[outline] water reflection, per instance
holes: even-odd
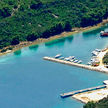
[[[17,56],[21,55],[21,50],[18,50],[14,52],[14,55],[18,55]]]
[[[65,39],[70,43],[71,43],[74,37],[72,36],[70,36]]]
[[[90,30],[83,32],[83,36],[89,35],[87,36],[96,35],[98,33],[100,33],[100,31],[103,31],[107,29],[108,27],[108,25],[104,26],[103,26],[93,30]]]
[[[101,38],[100,35],[100,31],[102,31],[106,29],[105,27],[100,27],[100,28],[92,30],[93,31],[88,31],[83,33],[83,38],[86,39],[94,39],[94,37],[97,37],[95,39],[100,39]]]
[[[100,36],[100,38],[104,39],[108,38],[107,36],[102,37],[104,36]]]
[[[37,51],[37,50],[39,47],[39,45],[33,45],[29,47],[30,50]]]
[[[48,42],[45,43],[45,46],[48,47],[52,47],[56,46],[60,47],[64,46],[64,45],[67,40],[70,44],[72,42],[73,38],[73,36],[68,36],[70,37],[66,37],[55,40]]]

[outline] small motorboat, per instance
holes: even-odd
[[[101,52],[101,49],[95,49],[95,51],[100,52]]]
[[[74,63],[77,63],[78,61],[79,60],[75,60]]]
[[[75,59],[75,56],[69,56],[70,59]]]
[[[100,53],[96,51],[92,51],[92,55],[95,56],[96,56]]]
[[[72,60],[74,59],[70,60],[72,62],[75,60]]]
[[[58,59],[62,60],[65,58],[63,57],[61,57]]]
[[[103,37],[108,37],[108,32],[102,31],[101,30],[100,35]]]
[[[81,64],[82,62],[82,60],[80,60],[76,63]]]
[[[70,58],[64,58],[64,60],[69,61],[70,61]]]
[[[87,65],[91,65],[91,62],[88,62]]]
[[[54,57],[57,58],[58,58],[62,56],[61,54],[58,54]]]

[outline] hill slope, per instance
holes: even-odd
[[[11,44],[14,45],[19,43],[19,41],[26,41],[24,40],[32,41],[40,37],[45,38],[58,34],[64,31],[69,31],[74,27],[81,27],[91,26],[98,23],[102,21],[102,19],[106,19],[108,16],[108,9],[107,4],[108,6],[108,1],[106,0],[0,0],[0,48],[2,48]]]

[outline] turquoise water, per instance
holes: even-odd
[[[82,108],[83,104],[78,101],[75,100],[70,97],[69,98],[61,99],[59,95],[64,92],[69,92],[73,90],[83,89],[89,87],[97,86],[103,83],[102,82],[102,81],[108,79],[108,75],[106,74],[93,71],[86,70],[74,67],[61,64],[59,64],[43,60],[42,57],[47,56],[54,56],[59,53],[62,53],[65,57],[68,56],[73,55],[77,57],[79,59],[83,60],[84,63],[87,63],[90,59],[91,55],[91,51],[92,51],[97,48],[103,48],[107,46],[108,38],[101,38],[99,34],[100,31],[106,29],[107,31],[107,26],[105,26],[98,29],[91,31],[78,33],[66,38],[64,38],[38,45],[35,45],[31,47],[24,48],[14,53],[4,56],[0,57],[0,108]]]

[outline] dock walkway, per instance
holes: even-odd
[[[107,69],[103,67],[98,67],[100,66],[96,67],[90,66],[88,65],[75,63],[68,61],[58,59],[51,57],[43,57],[44,60],[46,60],[59,63],[68,65],[72,66],[76,66],[77,67],[86,69],[90,70],[95,71],[106,73],[108,73],[108,69]]]
[[[66,93],[61,94],[59,95],[63,98],[75,95],[76,94],[77,94],[90,91],[99,89],[106,88],[106,85],[100,85],[102,86],[93,87],[85,89],[74,91]]]

